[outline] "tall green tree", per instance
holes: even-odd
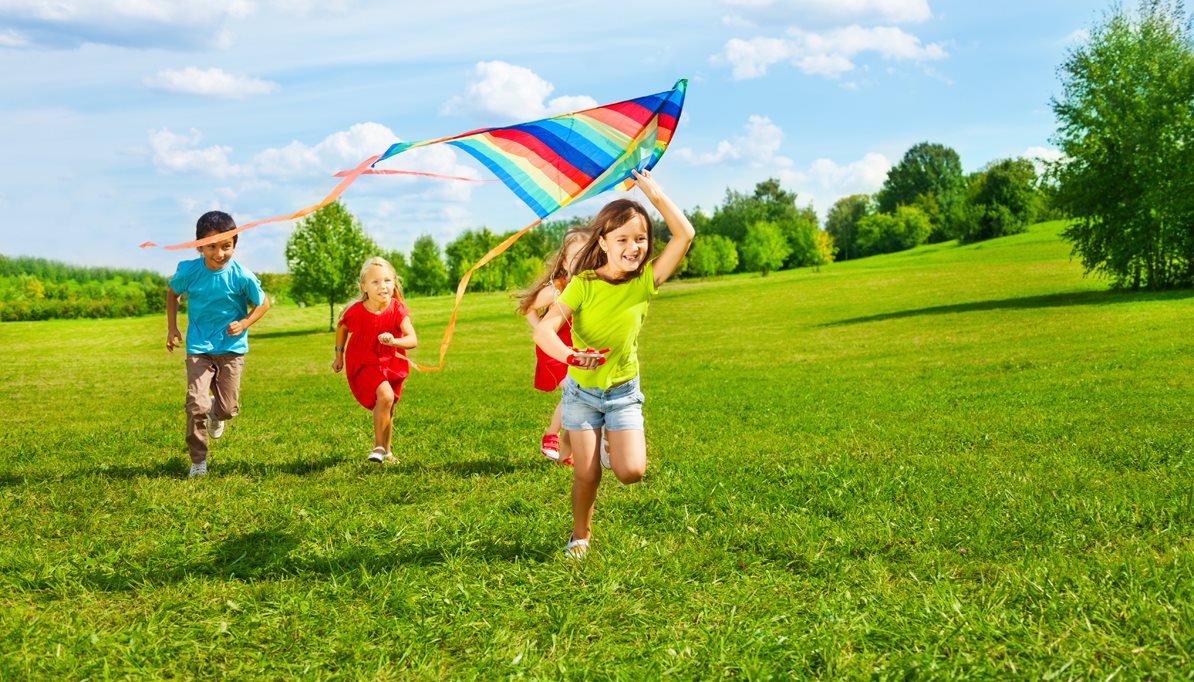
[[[415,240],[412,248],[408,270],[407,290],[414,294],[434,295],[446,292],[449,286],[447,270],[441,256],[440,248],[431,235],[424,235]]]
[[[931,241],[940,241],[954,237],[955,219],[960,217],[965,190],[965,180],[959,156],[956,151],[946,145],[927,142],[917,143],[907,151],[902,159],[890,169],[883,186],[876,196],[877,210],[883,213],[892,213],[900,206],[914,206],[921,202],[920,209],[934,221]],[[930,196],[936,210],[926,210],[924,203]]]
[[[914,206],[899,206],[894,213],[878,213],[865,217],[858,222],[857,245],[861,255],[866,256],[905,250],[924,243],[931,232],[932,226],[924,212]]]
[[[748,229],[741,247],[742,259],[747,270],[754,271],[760,271],[763,276],[767,276],[770,271],[781,267],[790,254],[790,247],[782,231],[774,222],[760,221],[751,225]]]
[[[1031,161],[1021,158],[997,160],[971,176],[968,187],[967,202],[967,220],[963,223],[959,239],[964,244],[1023,232],[1032,220],[1037,201],[1036,172]]]
[[[1061,96],[1051,102],[1059,127],[1054,139],[1064,156],[1052,169],[1057,185],[1055,204],[1075,220],[1063,233],[1086,270],[1110,278],[1116,287],[1159,289],[1194,286],[1194,42],[1182,2],[1171,0],[1143,0],[1135,12],[1118,8],[1092,29],[1088,41],[1071,51],[1059,70],[1063,88]]]
[[[335,306],[358,294],[360,268],[366,259],[380,251],[362,229],[358,221],[338,200],[302,219],[287,241],[285,255],[291,276],[291,294],[296,300],[307,302],[326,302],[329,307],[329,330],[335,328]]]
[[[686,257],[687,265],[687,271],[692,275],[698,277],[711,277],[732,272],[737,266],[739,261],[737,250],[733,242],[722,235],[697,234]]]
[[[838,260],[847,260],[861,256],[857,243],[857,227],[860,220],[873,212],[873,199],[867,194],[856,194],[839,199],[830,209],[826,217],[825,230],[832,237],[837,249],[836,256]]]

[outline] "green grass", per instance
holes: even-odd
[[[444,373],[411,376],[397,411],[394,467],[368,466],[371,421],[328,367],[333,343],[324,308],[277,307],[253,330],[242,390],[242,413],[212,450],[208,480],[185,481],[182,356],[165,353],[162,318],[0,324],[0,515],[0,678],[245,677],[335,679],[850,677],[1117,679],[1190,677],[1194,668],[1194,418],[1194,295],[1116,293],[1082,275],[1053,223],[1015,237],[966,247],[939,245],[807,271],[668,285],[652,307],[641,341],[649,467],[643,484],[624,488],[608,477],[598,497],[591,557],[576,565],[561,556],[570,526],[569,473],[537,455],[537,440],[555,398],[531,389],[533,355],[527,329],[504,295],[468,295]],[[410,300],[424,364],[433,361],[451,300]]]

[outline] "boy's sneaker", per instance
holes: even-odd
[[[608,451],[608,444],[605,432],[603,429],[601,433],[599,454],[602,467],[606,469],[612,469]]]
[[[209,411],[207,419],[207,428],[209,437],[213,439],[217,439],[221,437],[224,431],[225,425],[224,421],[214,419],[212,411]],[[214,405],[212,409],[214,411]]]
[[[377,463],[381,463],[384,461],[387,454],[384,447],[378,446],[373,449],[368,456],[368,461]]]
[[[565,554],[566,558],[574,560],[583,559],[587,554],[589,547],[589,541],[584,539],[575,539],[570,537],[565,549]]]
[[[555,434],[547,434],[542,437],[540,451],[542,455],[553,461],[559,461],[560,453],[559,454],[560,443],[559,436]]]
[[[206,460],[196,463],[192,463],[188,477],[190,479],[206,477],[207,467]]]

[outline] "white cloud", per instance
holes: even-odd
[[[933,16],[927,0],[723,0],[727,5],[742,8],[744,12],[757,14],[769,20],[781,20],[806,22],[812,20],[845,21],[864,20],[870,22],[917,23],[926,21]]]
[[[948,55],[942,45],[935,43],[923,45],[918,37],[894,27],[878,27],[868,28],[852,25],[819,33],[807,31],[794,27],[788,30],[789,39],[759,37],[748,40],[732,39],[727,42],[723,52],[712,59],[715,63],[728,63],[732,65],[734,79],[749,79],[765,75],[767,67],[787,60],[806,74],[835,78],[855,68],[854,59],[865,53],[873,53],[885,59],[899,61],[925,62],[943,59]]]
[[[873,152],[856,161],[842,165],[828,158],[817,159],[804,170],[780,169],[777,174],[783,185],[794,188],[801,200],[814,205],[823,217],[838,199],[855,194],[872,194],[880,189],[892,164],[884,155]]]
[[[1023,152],[1022,157],[1032,162],[1038,176],[1042,176],[1048,169],[1050,165],[1065,158],[1064,153],[1057,149],[1049,147],[1037,146],[1033,146],[1028,148]]]
[[[597,106],[596,100],[586,96],[563,96],[548,100],[555,87],[529,69],[500,61],[478,62],[474,68],[472,79],[467,86],[466,95],[454,97],[442,107],[446,113],[465,112],[484,115],[495,115],[514,121],[533,120]]]
[[[158,72],[155,76],[144,78],[144,84],[152,88],[179,93],[232,98],[240,98],[252,95],[269,94],[278,88],[277,83],[245,76],[230,74],[218,68],[213,68],[205,70],[194,67],[188,67],[181,70],[166,69]]]
[[[390,145],[401,140],[388,127],[373,122],[352,125],[348,130],[331,134],[312,147],[295,140],[284,147],[265,150],[256,155],[253,164],[256,173],[262,176],[289,177],[327,173],[354,167],[368,157],[384,152]],[[387,167],[466,177],[478,177],[478,173],[470,166],[460,163],[454,149],[442,145],[434,145],[409,150],[381,165]],[[415,181],[409,176],[394,176],[386,182]],[[467,186],[468,183],[457,182],[452,184]]]
[[[683,148],[676,150],[677,157],[695,165],[707,165],[725,163],[744,162],[755,166],[772,164],[776,159],[782,159],[781,164],[789,161],[777,156],[783,140],[783,131],[766,116],[751,115],[744,129],[744,134],[733,139],[720,141],[715,151],[697,155],[691,149]]]
[[[199,130],[191,129],[188,135],[176,134],[167,129],[151,131],[150,136],[154,164],[161,173],[200,173],[220,178],[240,175],[244,172],[243,168],[230,162],[228,157],[231,149],[223,146],[214,146],[203,148],[195,148],[203,138]]]
[[[5,30],[0,30],[0,47],[11,48],[19,48],[28,46],[30,42],[27,36],[15,30],[7,29]]]
[[[232,35],[226,24],[264,12],[276,14],[305,16],[315,12],[344,11],[348,0],[206,0],[201,2],[193,0],[0,0],[0,24],[10,22],[24,27],[27,41],[46,47],[71,49],[86,43],[105,44],[136,48],[155,47],[176,50],[203,48],[224,49],[231,45]]]

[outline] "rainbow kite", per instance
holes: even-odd
[[[613,189],[633,188],[632,170],[652,169],[666,150],[680,118],[688,80],[682,78],[668,91],[507,127],[481,129],[450,137],[414,142],[395,143],[381,155],[370,157],[351,170],[335,174],[343,179],[323,201],[291,214],[250,222],[232,231],[194,241],[163,247],[172,250],[190,248],[221,240],[258,225],[303,217],[333,202],[361,175],[407,174],[462,180],[478,180],[409,171],[374,169],[377,164],[410,149],[435,144],[446,144],[459,148],[479,161],[536,213],[538,219],[505,240],[473,265],[458,282],[455,306],[440,350],[439,367],[424,370],[442,369],[444,355],[451,338],[459,305],[472,273],[498,255],[559,208]],[[151,241],[140,246],[156,246]]]

